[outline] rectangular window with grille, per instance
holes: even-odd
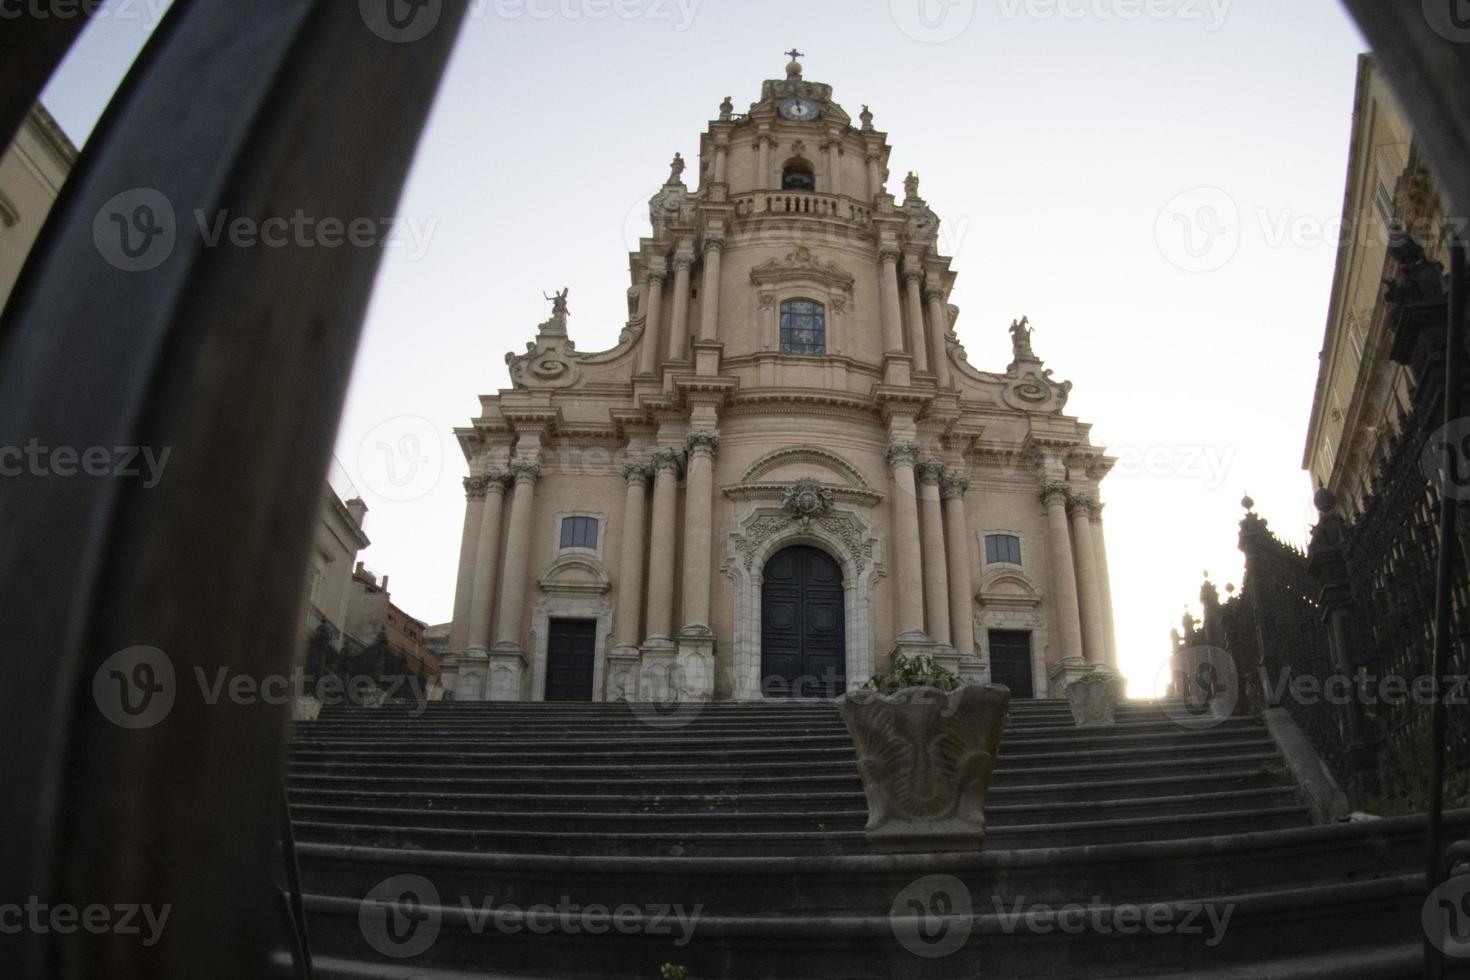
[[[596,518],[586,517],[568,517],[563,519],[560,545],[561,549],[575,549],[596,550],[598,541],[599,522]]]
[[[1022,564],[1020,538],[1013,535],[996,534],[987,536],[986,545],[987,564],[1010,564],[1018,566]]]
[[[780,348],[783,353],[818,355],[825,354],[825,309],[820,303],[806,300],[794,300],[781,303],[780,311]]]

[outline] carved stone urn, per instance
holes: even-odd
[[[985,833],[984,806],[1010,701],[1009,689],[994,685],[966,685],[949,694],[932,687],[909,688],[890,695],[869,691],[848,692],[837,704],[855,744],[869,811],[866,835],[874,850],[887,853],[906,852],[980,851]]]
[[[1121,677],[1107,669],[1098,669],[1072,682],[1066,689],[1066,694],[1076,725],[1080,727],[1106,726],[1114,724],[1116,708],[1123,696],[1123,683]]]

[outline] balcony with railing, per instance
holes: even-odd
[[[746,192],[733,198],[737,220],[766,216],[807,216],[866,226],[871,221],[871,209],[853,198],[810,191],[792,190]]]

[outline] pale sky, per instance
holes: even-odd
[[[1282,536],[1301,542],[1314,515],[1301,459],[1335,257],[1360,35],[1331,0],[569,0],[475,0],[398,212],[403,243],[387,253],[368,318],[335,454],[369,503],[367,564],[390,577],[394,602],[430,623],[450,618],[463,507],[464,462],[450,431],[478,413],[477,396],[509,385],[503,356],[522,349],[548,311],[541,293],[571,287],[571,334],[582,351],[611,347],[626,320],[627,250],[646,229],[646,200],[665,178],[675,150],[690,160],[693,186],[699,136],[727,94],[742,111],[799,46],[809,79],[834,85],[834,98],[854,115],[868,102],[893,146],[891,190],[901,195],[903,174],[917,170],[957,272],[958,332],[975,367],[1003,371],[1010,358],[1009,322],[1029,314],[1037,352],[1075,388],[1067,411],[1094,425],[1092,440],[1123,460],[1103,487],[1120,656],[1135,696],[1154,692],[1169,654],[1168,635],[1208,569],[1220,584],[1239,581],[1242,563],[1235,541],[1245,491]],[[150,29],[161,0],[118,0],[91,28],[43,97],[65,129],[80,143]],[[376,446],[416,438],[426,463],[406,486],[392,479]]]

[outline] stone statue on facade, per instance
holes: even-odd
[[[686,164],[681,153],[676,153],[671,164],[671,173],[668,182],[670,184],[677,184],[682,183],[682,176],[686,168]]]
[[[920,179],[915,172],[911,171],[907,175],[904,184],[907,199],[917,198],[919,194]]]
[[[733,118],[734,106],[732,97],[726,95],[720,106],[719,121],[729,121]]]
[[[1019,321],[1013,321],[1010,329],[1013,345],[1014,357],[1018,360],[1036,359],[1031,340],[1034,331],[1029,324],[1029,317],[1024,317]]]
[[[543,294],[544,298],[553,303],[553,319],[564,320],[569,316],[568,298],[569,292],[569,286],[551,295]]]
[[[1444,268],[1441,263],[1429,261],[1422,246],[1412,235],[1400,227],[1391,232],[1388,253],[1400,268],[1396,279],[1386,281],[1387,288],[1385,298],[1388,303],[1400,307],[1424,303],[1443,302],[1446,293]]]

